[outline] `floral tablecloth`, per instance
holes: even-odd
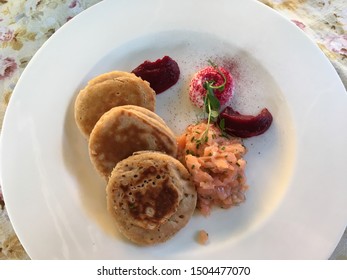
[[[0,0],[0,121],[1,125],[5,111],[13,90],[22,72],[34,54],[49,37],[59,28],[73,17],[87,8],[101,1],[99,0]],[[344,84],[347,88],[347,0],[259,0],[291,20],[300,28],[319,46],[332,63]],[[29,259],[29,258],[19,241],[12,227],[6,211],[6,205],[3,199],[0,185],[0,259]],[[347,228],[336,249],[330,259],[347,259]]]

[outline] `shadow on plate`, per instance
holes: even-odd
[[[113,223],[111,215],[108,213],[106,203],[106,183],[103,178],[99,177],[90,160],[88,149],[88,142],[79,131],[74,119],[74,105],[75,95],[70,103],[66,114],[64,130],[65,130],[65,136],[63,146],[63,152],[65,163],[72,176],[75,180],[77,185],[82,204],[88,216],[109,235],[116,236],[120,236],[117,229]]]

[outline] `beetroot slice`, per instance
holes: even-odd
[[[243,138],[247,138],[259,135],[264,133],[270,127],[273,120],[272,114],[268,110],[267,108],[262,109],[260,113],[256,116],[250,115],[243,115],[236,111],[232,107],[228,106],[219,114],[219,122],[224,119],[225,132],[231,135]]]
[[[146,60],[132,71],[135,75],[150,83],[151,88],[158,94],[166,90],[172,86],[178,81],[180,74],[180,70],[178,64],[172,58],[168,56],[164,56],[164,57],[153,62]]]

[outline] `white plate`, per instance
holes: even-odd
[[[347,223],[347,190],[346,186],[347,152],[346,144],[347,96],[343,86],[332,66],[322,53],[296,26],[257,1],[219,0],[164,1],[156,0],[105,0],[75,18],[53,35],[34,57],[21,77],[11,99],[5,118],[2,134],[1,157],[3,190],[9,215],[22,244],[33,259],[281,259],[327,259],[334,249]],[[207,219],[196,214],[188,225],[171,240],[159,246],[140,248],[128,242],[119,234],[106,210],[104,183],[95,172],[88,158],[87,144],[77,129],[73,117],[73,105],[77,92],[95,75],[112,70],[130,70],[147,59],[153,60],[168,54],[180,64],[182,74],[180,82],[171,89],[158,96],[157,113],[163,117],[176,133],[180,133],[187,123],[195,121],[196,114],[188,100],[186,91],[190,76],[210,58],[221,65],[230,67],[236,81],[236,93],[232,103],[237,109],[246,113],[255,113],[266,106],[274,115],[274,122],[267,134],[244,141],[249,150],[247,174],[250,187],[245,204],[229,210],[216,210]],[[198,229],[205,229],[210,235],[209,245],[199,246],[194,238]]]

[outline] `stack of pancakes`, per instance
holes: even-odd
[[[147,82],[129,72],[113,71],[99,76],[89,81],[85,88],[80,91],[75,102],[75,119],[78,127],[83,135],[88,139],[90,159],[96,170],[107,182],[106,192],[108,208],[118,226],[119,230],[130,240],[139,244],[153,244],[165,241],[186,225],[193,213],[196,206],[197,195],[187,170],[176,158],[177,154],[177,145],[175,136],[164,120],[154,113],[155,108],[156,96],[154,91]]]

